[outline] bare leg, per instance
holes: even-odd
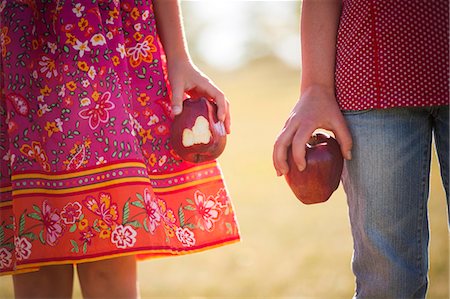
[[[127,257],[122,257],[93,262],[78,264],[77,269],[82,293],[84,298],[126,298],[128,299],[139,298],[139,295],[137,283],[137,270],[136,261],[134,256],[125,256]]]
[[[73,265],[55,265],[53,266],[43,266],[39,271],[35,272],[14,275],[13,279],[15,298],[19,299],[22,298],[26,299],[31,298],[72,298],[73,282]]]

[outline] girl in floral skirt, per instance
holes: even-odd
[[[16,297],[71,297],[74,269],[76,265],[84,297],[110,298],[114,297],[137,298],[136,258],[187,254],[239,241],[239,233],[232,205],[222,178],[221,170],[215,161],[201,164],[192,164],[181,160],[170,147],[169,133],[173,115],[181,112],[181,104],[186,92],[191,97],[206,96],[215,101],[219,108],[217,117],[224,122],[228,133],[230,128],[228,102],[221,91],[192,64],[187,51],[177,0],[136,1],[132,0],[102,0],[94,1],[64,0],[54,1],[40,0],[0,1],[0,162],[0,273],[13,274]]]

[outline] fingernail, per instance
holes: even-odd
[[[349,160],[353,159],[352,158],[352,154],[351,151],[348,151],[346,155],[346,159]]]
[[[297,166],[300,172],[303,172],[301,171],[305,170],[306,166],[304,164],[301,164],[297,165]]]
[[[173,106],[172,109],[173,114],[174,114],[176,115],[181,113],[182,109],[180,106]]]

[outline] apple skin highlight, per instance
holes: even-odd
[[[324,133],[317,133],[310,138],[306,146],[306,167],[303,171],[299,171],[294,161],[291,147],[289,146],[287,160],[289,167],[289,171],[285,176],[287,183],[297,198],[304,204],[314,204],[324,202],[328,200],[334,191],[338,188],[343,168],[343,159],[338,142],[332,137]]]
[[[190,98],[183,101],[183,108],[182,112],[174,117],[171,129],[171,144],[175,153],[182,159],[194,163],[199,163],[213,160],[219,157],[225,148],[226,142],[226,131],[223,122],[219,121],[217,117],[217,105],[213,102],[203,97],[194,99]]]

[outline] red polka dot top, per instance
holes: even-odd
[[[343,0],[342,14],[338,32],[335,78],[336,82],[336,94],[341,110],[361,110],[373,108],[414,107],[449,105],[449,0],[382,0]]]

